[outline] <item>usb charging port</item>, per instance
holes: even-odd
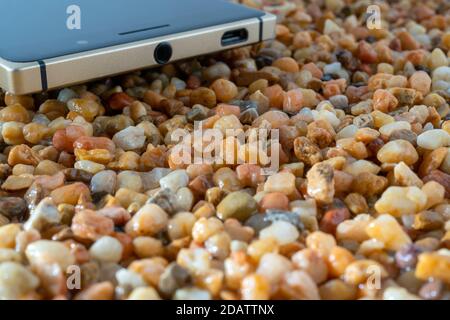
[[[226,31],[222,37],[221,42],[222,46],[228,46],[240,43],[245,42],[248,40],[248,33],[247,29],[236,29],[238,30]]]

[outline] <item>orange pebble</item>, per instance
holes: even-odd
[[[396,97],[391,93],[387,90],[379,89],[377,90],[376,90],[373,96],[373,106],[374,110],[377,110],[385,113],[389,112],[393,110],[397,107],[398,103],[398,101]]]
[[[289,200],[287,196],[283,193],[279,192],[272,192],[274,193],[269,193],[264,196],[260,201],[259,203],[260,211],[264,212],[270,209],[281,210],[289,210]]]
[[[121,110],[128,106],[130,106],[134,101],[134,99],[124,92],[118,92],[111,95],[108,100],[108,103],[111,109],[116,110]]]
[[[73,147],[77,149],[91,150],[98,149],[105,149],[111,152],[112,153],[114,153],[116,148],[114,143],[111,139],[104,137],[94,137],[82,136],[75,140],[74,144],[73,142]]]
[[[238,106],[226,104],[219,104],[216,109],[216,114],[220,116],[230,115],[232,114],[238,117],[240,116],[240,109]]]
[[[344,248],[343,247],[335,246],[331,250],[327,258],[328,270],[330,275],[334,277],[339,277],[344,273],[347,266],[355,260],[351,252]]]
[[[201,121],[200,125],[202,129],[209,129],[213,128],[215,122],[220,119],[220,116],[216,114],[217,115],[212,116]]]
[[[291,90],[284,94],[283,103],[283,111],[287,112],[288,113],[296,113],[300,111],[303,106],[303,95],[301,89],[293,89],[295,90]]]
[[[337,84],[328,82],[325,82],[323,85],[323,94],[325,98],[328,98],[337,95],[341,94],[341,92],[339,87]]]
[[[151,90],[148,90],[144,95],[143,99],[145,103],[149,104],[152,107],[159,107],[162,100],[166,99],[161,95]]]
[[[313,63],[311,62],[312,63],[308,63],[304,65],[303,64],[302,70],[306,70],[310,72],[314,78],[320,79],[323,77],[323,73],[322,70]]]
[[[53,137],[52,141],[55,148],[61,151],[73,152],[74,148],[73,147],[74,142],[80,137],[86,135],[84,128],[80,126],[73,125],[69,125],[66,129],[61,129],[56,131]]]
[[[283,106],[284,96],[284,92],[281,86],[279,85],[274,85],[269,87],[268,87],[264,90],[263,94],[269,99],[269,103],[271,107],[281,109]]]
[[[400,40],[402,49],[405,50],[415,50],[420,48],[420,44],[416,41],[410,33],[406,31],[402,31],[397,34],[397,38]]]
[[[242,186],[247,187],[256,187],[258,183],[264,182],[264,178],[261,174],[261,167],[257,165],[253,164],[241,164],[236,168],[236,172],[238,180],[241,182]]]
[[[358,55],[360,59],[363,63],[373,63],[377,62],[378,57],[376,52],[370,44],[364,41],[361,41],[358,46]]]
[[[232,82],[228,80],[224,79],[218,79],[214,81],[214,82],[211,86],[211,88],[215,93],[217,100],[221,102],[226,102],[230,101],[235,98],[238,94],[238,89],[236,85]]]
[[[310,46],[312,43],[312,38],[309,32],[307,31],[304,31],[296,33],[293,39],[293,44],[295,48],[304,48]]]
[[[289,57],[282,57],[273,62],[273,66],[278,68],[283,71],[288,72],[294,73],[299,71],[299,66],[298,64],[293,58]]]

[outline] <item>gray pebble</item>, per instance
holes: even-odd
[[[271,222],[266,220],[265,219],[265,215],[263,214],[254,214],[256,215],[252,215],[249,219],[246,220],[245,225],[246,226],[251,227],[255,232],[257,234],[263,229],[271,225]]]
[[[230,77],[231,71],[227,64],[226,64],[222,62],[219,62],[215,64],[205,69],[204,68],[203,75],[204,79],[208,81],[213,81],[217,79],[222,78],[228,79]]]
[[[113,138],[114,143],[123,150],[127,151],[139,149],[143,147],[146,139],[144,130],[142,128],[130,126],[116,133]]]
[[[157,205],[162,208],[165,212],[171,215],[175,214],[177,210],[176,211],[177,198],[175,194],[169,189],[162,189],[148,199],[146,203],[149,204],[153,203]]]
[[[26,213],[27,209],[27,204],[25,200],[21,198],[17,197],[0,197],[0,214],[1,214],[11,219],[12,218],[19,218],[19,219]]]
[[[78,98],[78,94],[73,90],[68,88],[64,88],[66,89],[61,90],[58,95],[57,100],[66,103],[72,99]]]
[[[111,194],[115,192],[117,180],[117,176],[115,172],[111,170],[107,170],[99,172],[92,177],[90,187],[92,192],[95,193],[105,192]]]
[[[171,169],[165,168],[154,168],[153,170],[149,172],[145,172],[141,173],[141,177],[144,191],[146,191],[154,189],[160,187],[160,180],[171,172]]]
[[[266,214],[264,216],[264,221],[274,222],[277,221],[285,221],[290,223],[300,229],[304,229],[303,223],[301,221],[299,215],[293,212],[274,210],[268,210]]]
[[[176,263],[171,263],[164,271],[160,278],[158,287],[160,292],[166,297],[170,297],[174,294],[176,290],[183,287],[189,283],[191,279],[188,270],[187,270]]]
[[[39,231],[45,227],[51,226],[51,225],[59,223],[61,218],[59,212],[51,198],[43,198],[36,207],[31,213],[29,218],[24,225],[25,230],[35,229]]]
[[[336,108],[340,109],[344,109],[348,108],[348,98],[344,95],[337,95],[329,98],[329,100],[333,105]]]

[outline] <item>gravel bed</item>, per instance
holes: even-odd
[[[0,299],[66,299],[89,300],[112,299],[228,299],[450,299],[450,1],[376,1],[381,19],[379,30],[371,27],[375,16],[367,10],[370,0],[267,1],[246,0],[242,3],[279,14],[275,41],[180,62],[33,96],[17,96],[3,91],[0,95]],[[225,135],[212,163],[191,161],[196,150],[194,135],[199,128],[221,133],[246,133],[244,140]],[[257,141],[270,148],[261,154],[251,138],[264,130],[272,134]],[[270,175],[263,171],[278,162]],[[180,154],[188,154],[188,161],[180,161]],[[205,136],[198,145],[208,145]]]

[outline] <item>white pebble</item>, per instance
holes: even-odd
[[[39,283],[39,279],[30,271],[26,268],[20,264],[15,262],[5,262],[0,264],[0,300],[13,300],[20,299],[24,295],[34,290],[38,287]]]
[[[448,134],[445,130],[441,129],[435,129],[424,132],[417,137],[417,144],[421,147],[425,149],[432,150],[442,147],[445,147],[450,145],[450,134]]]
[[[128,300],[161,300],[161,299],[158,293],[154,288],[150,287],[138,287],[140,288],[135,288],[130,294],[128,297]]]
[[[324,66],[323,70],[324,74],[336,74],[342,68],[341,63],[337,62],[333,62],[335,63],[328,64]]]
[[[397,121],[395,122],[386,124],[381,127],[380,126],[379,132],[383,135],[387,136],[388,137],[396,130],[406,129],[407,130],[411,130],[411,124],[405,121]]]
[[[176,193],[176,200],[177,198],[176,205],[176,209],[178,212],[185,211],[189,212],[191,209],[194,203],[194,196],[192,192],[189,188],[185,187],[181,187]]]
[[[419,122],[419,123],[423,124],[427,119],[429,115],[428,107],[424,105],[416,105],[409,110],[409,112],[415,115]]]
[[[400,217],[407,214],[413,214],[425,209],[427,201],[427,196],[422,190],[415,186],[409,187],[405,187],[391,186],[385,190],[374,206],[378,213],[388,213],[396,217]]]
[[[147,287],[148,285],[140,274],[137,273],[124,268],[122,268],[116,272],[115,276],[119,285],[126,287],[136,288],[141,287]]]
[[[143,190],[143,185],[141,177],[139,173],[138,172],[128,171],[123,171],[117,175],[117,190],[121,188],[125,188],[138,192],[142,192]]]
[[[195,288],[184,288],[182,289],[178,289],[175,293],[173,299],[176,300],[211,300],[211,295],[208,291]]]
[[[368,172],[376,175],[380,172],[381,168],[377,165],[372,162],[365,160],[358,160],[346,165],[345,166],[343,170],[343,171],[352,175],[356,177],[358,175],[361,173]]]
[[[442,80],[438,80],[440,81],[434,81],[432,85],[432,90],[435,91],[446,91],[450,89],[450,82],[446,82]]]
[[[340,139],[349,138],[353,138],[359,128],[356,125],[352,124],[345,127],[336,134],[336,141]]]
[[[343,32],[343,28],[342,30],[335,22],[330,19],[327,19],[325,22],[323,34],[328,35],[332,33],[339,33]]]
[[[299,236],[299,233],[296,227],[290,223],[285,221],[275,221],[268,227],[260,231],[260,238],[262,239],[271,238],[269,237],[275,238],[280,245],[288,244],[296,241]]]
[[[293,269],[293,266],[290,260],[283,256],[277,253],[267,253],[262,256],[260,262],[256,272],[266,278],[273,287],[279,284],[285,274]]]
[[[408,292],[405,288],[395,287],[388,287],[388,288],[384,290],[383,296],[383,300],[421,300],[419,297]]]
[[[104,170],[105,168],[105,166],[101,164],[88,160],[79,160],[81,161],[77,161],[74,165],[74,168],[80,170],[86,171],[92,174],[95,174]]]
[[[145,132],[142,128],[136,127],[128,127],[116,133],[113,138],[114,143],[120,148],[126,151],[128,151],[142,148],[144,146],[146,138],[145,136]]]
[[[177,257],[177,263],[181,266],[187,269],[193,273],[202,272],[206,272],[211,266],[211,257],[210,253],[206,250],[202,248],[194,248],[190,249],[181,249]]]
[[[5,248],[0,248],[0,264],[4,262],[21,262],[22,260],[22,258],[21,253],[18,252],[13,249]]]
[[[246,252],[248,247],[248,245],[246,242],[237,240],[232,240],[230,244],[230,248],[231,252],[240,252],[238,251]]]
[[[442,66],[435,69],[432,74],[432,79],[433,83],[441,80],[445,82],[450,82],[450,67],[444,66]]]
[[[324,120],[331,124],[335,129],[339,126],[340,122],[340,121],[333,112],[326,110],[322,110],[318,112],[315,110],[313,110],[314,121],[315,120]]]
[[[67,268],[67,267],[75,263],[75,258],[67,247],[62,243],[57,241],[45,240],[39,240],[28,245],[25,252],[26,256],[31,265],[48,264],[58,264],[64,272]]]
[[[108,236],[104,236],[96,241],[91,247],[89,251],[91,256],[95,259],[104,262],[113,262],[117,263],[121,260],[123,249],[122,244],[116,239],[112,237]]]
[[[175,170],[160,180],[160,185],[162,189],[166,189],[167,188],[176,193],[179,189],[187,186],[189,182],[189,177],[185,170]]]

